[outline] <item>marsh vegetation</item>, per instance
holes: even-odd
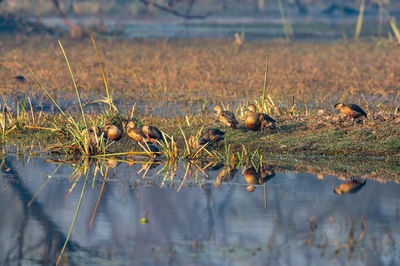
[[[395,159],[399,153],[398,125],[400,121],[398,115],[399,95],[397,87],[399,80],[397,55],[400,51],[395,47],[365,43],[331,44],[318,45],[251,42],[238,46],[226,40],[222,41],[199,40],[191,41],[99,41],[102,69],[95,51],[89,41],[68,41],[63,45],[68,48],[68,58],[62,55],[62,49],[54,47],[49,41],[44,47],[35,39],[18,44],[24,48],[18,50],[10,48],[3,55],[3,72],[4,88],[2,96],[2,139],[4,150],[15,149],[15,143],[24,143],[18,147],[47,151],[49,146],[66,153],[72,147],[85,153],[124,153],[143,149],[127,137],[126,126],[132,120],[140,127],[147,124],[158,126],[176,149],[175,157],[189,152],[184,146],[190,135],[199,137],[207,128],[218,127],[226,131],[224,143],[217,147],[218,154],[224,154],[227,146],[231,155],[244,152],[252,154],[256,151],[260,153],[310,155],[390,156]],[[100,142],[108,146],[100,145],[97,152],[89,151],[83,146],[75,146],[86,139],[81,134],[85,127],[102,129],[110,122],[123,131],[123,138],[117,143],[99,137]],[[266,129],[262,133],[250,132],[243,126],[246,115],[245,109],[250,102],[277,120],[277,127]],[[365,109],[369,119],[354,124],[343,114],[339,114],[332,106],[338,102],[354,102]],[[226,128],[215,119],[212,109],[218,104],[234,113],[239,121],[237,130]],[[265,77],[265,49],[271,54],[269,62],[270,67],[263,102],[261,98]],[[72,80],[65,59],[71,64]],[[51,46],[55,53],[48,53]],[[20,62],[31,62],[28,66]]]
[[[139,39],[113,38],[97,33],[91,38],[83,33],[75,40],[60,34],[58,42],[51,34],[32,36],[28,34],[0,36],[0,162],[0,204],[6,212],[0,222],[6,228],[1,237],[15,240],[17,249],[8,244],[0,253],[0,260],[6,264],[27,261],[34,264],[111,264],[151,263],[164,264],[222,264],[226,263],[255,264],[267,260],[275,264],[345,262],[355,263],[368,260],[397,262],[398,220],[397,200],[400,166],[400,118],[399,113],[400,53],[391,36],[365,41],[360,36],[364,4],[362,0],[354,40],[326,43],[308,43],[292,42],[300,25],[291,25],[290,17],[285,17],[283,37],[270,42],[246,39],[244,27],[229,39]],[[279,0],[282,17],[289,14]],[[395,32],[396,26],[392,19],[390,28]]]

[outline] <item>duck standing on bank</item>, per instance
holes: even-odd
[[[224,139],[224,134],[226,133],[218,129],[212,128],[210,129],[208,129],[199,140],[199,145],[204,145],[207,143],[216,144],[220,141]]]
[[[135,123],[132,121],[130,121],[127,126],[127,135],[138,142],[142,142],[146,144],[146,146],[150,152],[159,152],[159,148],[157,146],[150,143],[147,143],[147,141],[151,141],[149,139],[143,131],[143,129],[139,127],[136,127]]]
[[[89,145],[92,146],[96,144],[100,139],[101,135],[100,133],[100,129],[97,127],[93,127],[86,129],[86,128],[81,131],[81,134],[84,138],[86,142],[89,142]],[[89,138],[89,139],[86,138],[90,137]]]
[[[135,123],[132,121],[130,121],[127,126],[127,133],[129,137],[130,137],[138,142],[144,142],[148,139],[147,138],[142,129],[143,128],[136,127]]]
[[[161,132],[158,128],[152,126],[146,125],[142,128],[143,132],[147,138],[147,140],[153,143],[157,143],[157,141],[163,141],[163,136]]]
[[[255,131],[263,130],[268,124],[269,123],[273,123],[271,124],[275,125],[276,121],[268,115],[264,113],[257,113],[256,111],[256,107],[254,104],[250,104],[246,109],[247,111],[246,113],[245,126],[248,130]]]
[[[354,119],[352,125],[354,125],[354,123],[357,117],[358,118],[364,116],[368,119],[367,115],[363,109],[359,106],[355,104],[350,104],[338,103],[334,105],[334,108],[341,111],[344,114]]]
[[[237,119],[236,119],[234,114],[231,112],[223,110],[222,109],[220,106],[215,106],[214,109],[216,117],[220,122],[226,126],[233,128],[237,128],[236,127],[238,123]]]
[[[123,134],[122,135],[122,130],[116,126],[111,124],[109,124],[104,127],[102,131],[108,138],[114,141],[118,141],[122,138]]]
[[[212,128],[207,130],[206,131],[201,137],[199,137],[196,141],[196,137],[192,135],[190,135],[188,142],[189,147],[193,148],[191,149],[196,149],[201,147],[202,145],[206,145],[207,143],[216,144],[220,141],[224,139],[224,134],[226,133],[218,129]]]

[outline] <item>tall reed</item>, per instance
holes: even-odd
[[[100,66],[104,82],[106,90],[108,103],[109,103],[110,113],[112,113],[112,98],[110,96],[108,85],[108,84],[104,70],[99,54],[97,49],[95,41],[92,34],[91,35],[91,39],[93,43],[94,48],[99,62],[99,66]]]
[[[267,52],[266,57],[266,64],[264,80],[264,85],[262,97],[262,111],[268,111],[266,110],[265,109],[265,100],[266,90],[268,83],[268,67],[269,55]]]
[[[293,36],[293,32],[291,24],[289,20],[287,18],[286,20],[285,10],[283,5],[282,0],[277,0],[279,9],[280,9],[281,17],[284,29],[285,37],[287,42],[289,42],[292,40]]]
[[[360,8],[359,11],[359,15],[357,21],[354,37],[355,40],[358,40],[361,32],[363,20],[363,17],[365,5],[365,0],[361,0]]]
[[[90,141],[89,130],[88,126],[87,125],[86,119],[82,104],[80,96],[76,83],[70,64],[65,51],[61,43],[61,41],[58,41],[59,44],[62,51],[68,67],[75,90],[79,104],[86,131],[87,139],[86,139],[84,147],[86,154],[89,154],[89,146],[87,142]]]
[[[390,25],[395,35],[397,40],[397,44],[400,45],[400,32],[397,26],[395,17],[392,17],[391,22],[390,20]]]

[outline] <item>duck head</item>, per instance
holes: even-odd
[[[338,103],[334,105],[334,108],[338,110],[344,106],[344,103]]]
[[[135,128],[136,126],[134,122],[132,121],[131,121],[127,124],[126,128]]]
[[[222,108],[220,106],[216,106],[215,105],[214,110],[217,115],[222,112]]]

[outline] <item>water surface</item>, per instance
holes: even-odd
[[[345,264],[390,265],[399,264],[400,216],[400,185],[392,183],[381,183],[369,180],[354,193],[334,194],[333,187],[348,182],[331,175],[322,179],[306,173],[277,173],[270,167],[270,178],[266,183],[254,186],[254,192],[248,192],[243,167],[220,182],[215,179],[222,169],[205,170],[207,176],[191,167],[182,185],[186,165],[177,171],[175,176],[164,175],[163,164],[153,165],[150,170],[139,164],[131,166],[123,162],[115,168],[109,168],[109,174],[91,228],[90,223],[103,183],[103,178],[97,174],[95,183],[91,172],[88,177],[81,207],[64,258],[71,265],[142,265],[146,263],[165,265],[191,265],[204,264],[227,265],[302,265]],[[77,177],[71,174],[74,169],[64,164],[53,174],[58,165],[46,163],[42,158],[25,162],[11,156],[6,159],[6,168],[2,170],[0,182],[1,233],[0,262],[4,265],[28,264],[32,265],[53,264],[62,247],[72,221],[86,178],[82,175],[70,194],[67,194]],[[37,191],[41,191],[33,202],[32,199]]]

